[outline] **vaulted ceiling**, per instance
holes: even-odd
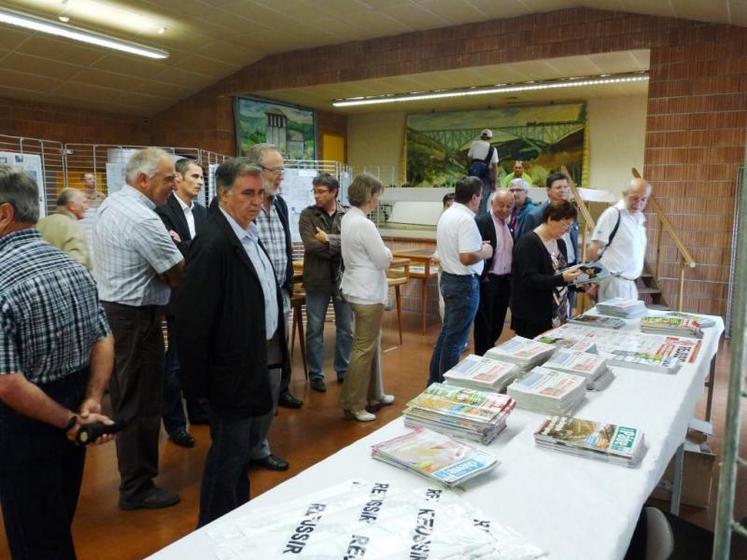
[[[1,6],[55,20],[60,16],[68,17],[71,24],[170,51],[169,59],[152,61],[0,24],[0,96],[146,116],[151,116],[269,54],[501,18],[506,18],[572,7],[588,7],[747,26],[747,1],[739,0],[298,0],[0,0]],[[536,61],[517,64],[392,77],[388,79],[283,90],[250,92],[321,109],[331,109],[330,100],[339,97],[487,84],[494,75],[504,82],[647,69],[649,56],[645,50]],[[601,95],[640,94],[646,87],[639,85],[594,88],[564,96],[586,98]]]

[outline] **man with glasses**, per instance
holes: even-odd
[[[341,222],[346,210],[338,204],[339,183],[331,174],[322,173],[312,180],[315,203],[302,211],[299,221],[299,230],[304,246],[304,258],[303,281],[306,298],[307,321],[306,342],[308,353],[310,388],[319,392],[326,392],[323,369],[324,359],[323,333],[327,310],[331,298],[334,306],[336,333],[334,363],[338,383],[342,383],[349,363],[352,341],[352,310],[349,304],[343,299],[339,289],[342,272],[342,265],[340,235]]]
[[[258,214],[255,219],[260,241],[269,256],[282,297],[282,312],[281,319],[287,327],[290,314],[290,296],[292,289],[293,268],[292,263],[292,248],[289,224],[289,216],[287,204],[279,194],[284,172],[284,159],[275,145],[263,143],[252,146],[246,155],[246,159],[260,168],[264,189],[264,196]],[[290,371],[287,348],[287,328],[284,328],[282,340],[276,337],[268,343],[268,367],[274,403],[291,408],[299,408],[303,403],[289,393]],[[270,470],[281,471],[287,470],[289,466],[287,461],[272,454],[267,437],[275,411],[273,406],[273,410],[266,414],[263,421],[254,426],[261,432],[251,455],[252,463]]]
[[[94,274],[98,284],[100,297],[115,339],[115,368],[109,385],[113,417],[127,424],[116,440],[118,467],[121,478],[119,508],[125,510],[171,507],[180,501],[178,494],[155,486],[153,480],[158,473],[158,445],[161,420],[164,354],[164,344],[161,326],[161,310],[169,301],[171,289],[180,283],[184,260],[155,210],[156,206],[165,203],[175,187],[175,167],[170,155],[159,148],[146,148],[135,153],[128,161],[125,170],[127,184],[104,201],[99,209],[93,232],[94,251],[97,257]]]

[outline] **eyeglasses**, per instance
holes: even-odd
[[[330,190],[325,188],[313,188],[309,191],[313,194],[317,194],[322,195],[326,194],[330,192]]]
[[[285,168],[284,167],[274,168],[269,168],[262,165],[260,165],[261,169],[277,175],[284,174],[285,170]]]

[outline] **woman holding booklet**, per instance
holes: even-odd
[[[568,200],[559,203],[547,205],[543,211],[541,224],[518,240],[514,247],[510,306],[512,316],[511,327],[520,337],[533,338],[545,331],[566,322],[570,313],[568,297],[568,286],[583,272],[579,269],[565,270],[567,262],[567,251],[562,237],[574,223],[577,215],[576,209]]]
[[[388,405],[394,402],[394,396],[384,394],[381,371],[380,334],[383,314],[388,295],[388,287],[385,271],[391,263],[392,255],[384,243],[375,225],[366,216],[377,207],[383,186],[376,177],[365,173],[355,177],[348,190],[348,199],[352,207],[341,220],[341,253],[345,267],[341,284],[341,293],[351,305],[355,320],[351,355],[340,398],[340,403],[346,417],[363,422],[375,420],[375,415],[366,411],[367,403],[374,406]]]

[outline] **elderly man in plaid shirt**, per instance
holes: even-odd
[[[22,172],[0,165],[0,341],[0,502],[11,556],[15,559],[75,559],[75,553],[70,527],[74,516],[82,480],[85,450],[72,444],[81,426],[96,422],[111,423],[110,419],[100,414],[102,396],[112,370],[114,345],[104,312],[99,303],[95,283],[83,266],[44,241],[34,227],[39,215],[38,190],[33,180]],[[103,436],[94,443],[108,441],[112,436]]]

